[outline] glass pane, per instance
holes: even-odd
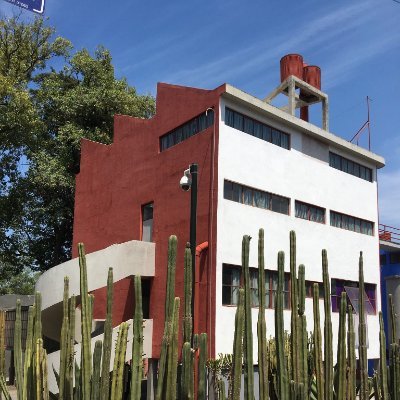
[[[288,214],[288,199],[279,196],[273,195],[272,194],[271,209],[271,210],[277,212],[285,214]]]
[[[262,124],[256,121],[254,121],[254,129],[253,133],[255,137],[262,139]]]
[[[253,120],[247,117],[245,117],[244,120],[244,132],[249,134],[252,135],[253,135],[254,129],[254,124]]]
[[[281,134],[281,147],[286,148],[284,149],[289,149],[289,135],[282,133]]]
[[[243,192],[244,204],[249,205],[253,205],[253,190],[249,188],[245,187],[244,189],[243,187]]]
[[[281,145],[281,133],[278,131],[273,129],[272,132],[272,143],[279,146]]]
[[[231,109],[227,108],[225,110],[225,124],[231,127],[234,127],[234,113]]]
[[[256,207],[263,208],[267,208],[267,197],[265,193],[257,190],[255,190],[253,191],[254,197],[254,204]]]
[[[225,179],[224,184],[224,198],[227,199],[232,200],[233,194],[233,187],[232,182],[226,181]]]
[[[234,128],[239,130],[243,131],[243,115],[240,114],[235,112],[234,115]]]
[[[262,128],[262,139],[266,141],[270,142],[272,141],[272,137],[271,128],[265,125],[263,125]]]
[[[233,191],[232,200],[233,200],[237,202],[242,203],[242,187],[239,185],[235,183],[233,183]]]

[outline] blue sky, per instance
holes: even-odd
[[[392,0],[336,1],[306,0],[298,1],[232,0],[216,1],[202,0],[170,1],[148,0],[144,2],[122,0],[117,2],[101,0],[46,0],[46,13],[58,34],[71,40],[76,49],[86,48],[92,51],[100,44],[111,50],[117,77],[124,77],[141,93],[155,94],[157,81],[207,88],[212,88],[227,82],[261,99],[279,84],[279,58],[288,53],[301,53],[307,63],[319,65],[322,70],[322,90],[329,94],[330,106],[330,131],[349,140],[366,120],[366,95],[372,97],[371,112],[372,151],[386,157],[386,167],[378,173],[379,189],[380,222],[400,227],[400,108],[397,95],[400,91],[400,4]],[[18,12],[18,8],[0,0],[0,13],[7,15]],[[367,146],[366,135],[359,144]],[[30,14],[24,12],[24,18],[31,18]]]

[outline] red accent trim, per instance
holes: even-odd
[[[206,249],[208,248],[208,241],[202,243],[201,244],[196,246],[196,256],[199,257],[200,257],[201,252]]]

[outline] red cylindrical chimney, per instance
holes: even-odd
[[[281,82],[283,82],[288,76],[293,75],[303,80],[303,57],[298,54],[288,54],[281,58],[280,63],[280,68]]]
[[[321,71],[320,67],[312,65],[308,66],[303,67],[303,80],[314,87],[320,90],[321,88]]]

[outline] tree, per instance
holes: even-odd
[[[27,266],[37,270],[45,270],[70,258],[72,235],[75,173],[79,172],[81,138],[85,138],[104,143],[112,142],[113,116],[118,113],[149,119],[155,112],[154,97],[138,95],[125,79],[116,79],[110,53],[104,47],[99,47],[93,56],[85,49],[68,56],[72,48],[67,40],[60,38],[53,39],[54,30],[45,26],[43,19],[37,19],[31,24],[24,25],[13,19],[0,23],[0,78],[8,82],[9,91],[0,94],[0,102],[4,103],[5,111],[0,107],[0,131],[1,135],[0,162],[5,168],[1,177],[0,200],[0,260],[22,269]],[[9,61],[11,55],[1,46],[10,48],[10,43],[18,42],[19,56]],[[56,56],[63,56],[64,66],[58,71],[48,66]],[[7,68],[2,67],[8,63],[15,71],[7,75]],[[6,140],[7,135],[2,132],[9,132],[10,139]]]

